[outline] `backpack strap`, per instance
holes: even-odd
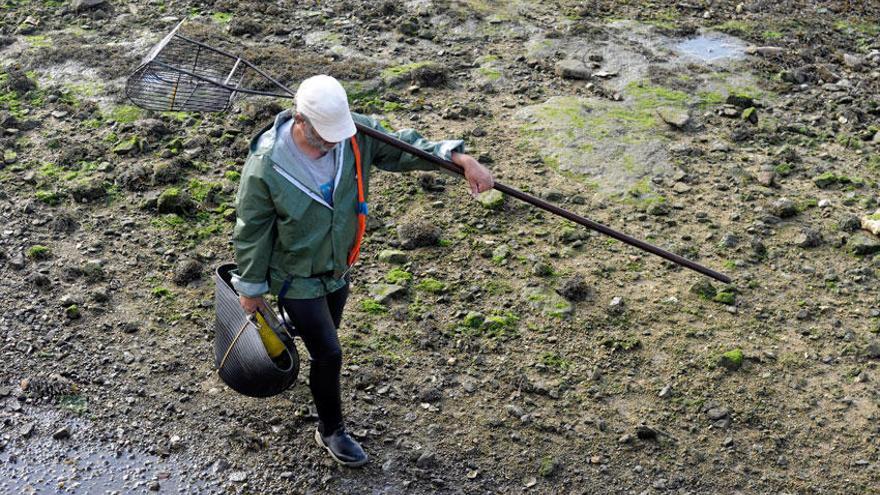
[[[350,140],[355,159],[357,181],[358,199],[356,209],[358,216],[358,225],[355,242],[348,256],[349,271],[359,257],[362,242],[366,228],[366,217],[368,213],[368,205],[365,199],[364,182],[360,150],[355,136],[352,136]]]

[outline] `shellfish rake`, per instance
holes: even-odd
[[[228,110],[242,95],[257,95],[292,99],[296,93],[243,58],[181,35],[179,31],[183,20],[150,51],[141,64],[127,80],[126,95],[136,106],[157,111],[222,112]],[[494,189],[608,236],[725,283],[732,282],[729,277],[695,262],[566,210],[506,185],[496,182]],[[357,131],[460,175],[464,175],[462,169],[450,161],[442,159],[370,127],[356,123]],[[279,93],[254,89],[253,84],[268,82],[283,92]]]

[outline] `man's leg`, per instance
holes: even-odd
[[[334,320],[325,297],[310,299],[283,299],[282,304],[308,351],[310,355],[310,363],[309,384],[322,425],[326,430],[333,431],[342,425],[342,417],[340,391],[340,376],[342,357]]]
[[[368,459],[360,445],[350,437],[343,427],[341,407],[340,378],[342,355],[338,340],[337,331],[348,294],[348,287],[346,286],[323,298],[304,300],[282,300],[285,309],[311,355],[310,385],[320,420],[316,435],[317,442],[328,450],[337,461],[345,465],[354,467],[363,465]]]

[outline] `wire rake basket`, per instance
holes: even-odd
[[[143,108],[158,111],[222,112],[228,110],[238,98],[246,94],[291,98],[293,93],[246,60],[240,57],[183,36],[179,31],[182,21],[156,45],[155,45],[127,81],[126,96],[135,104]],[[287,92],[282,94],[250,89],[248,84],[262,79],[268,79]]]

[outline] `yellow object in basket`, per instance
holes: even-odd
[[[270,358],[275,358],[281,355],[285,351],[285,346],[267,322],[260,311],[257,311],[255,315],[259,333],[262,341]]]

